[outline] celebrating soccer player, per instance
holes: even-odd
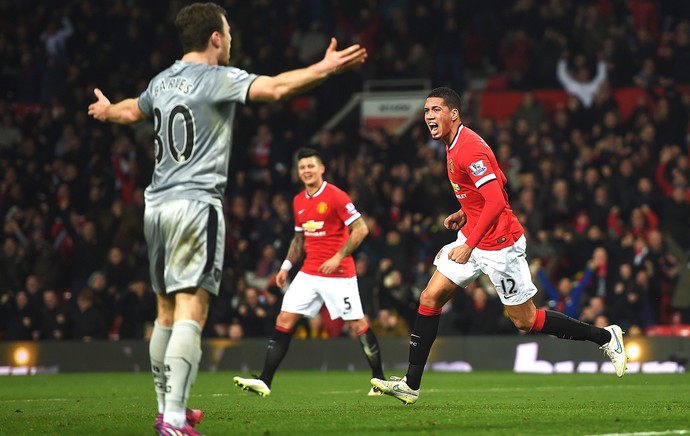
[[[299,177],[306,188],[294,197],[293,204],[295,231],[287,256],[276,278],[277,284],[282,287],[286,284],[288,273],[294,263],[306,255],[303,265],[285,294],[273,335],[268,344],[264,368],[259,378],[234,377],[235,384],[263,396],[270,395],[270,388],[275,372],[288,350],[294,327],[302,316],[315,317],[324,303],[333,319],[341,317],[358,338],[372,370],[373,377],[384,378],[378,342],[364,315],[358,288],[354,262],[351,254],[368,234],[368,227],[347,194],[322,178],[326,168],[315,150],[304,148],[297,152]],[[380,391],[373,386],[369,391],[369,396],[380,395]]]
[[[94,90],[98,101],[89,106],[89,114],[98,120],[126,124],[152,119],[155,136],[155,168],[151,183],[145,191],[144,231],[148,247],[152,287],[157,294],[157,317],[150,343],[150,357],[159,410],[153,427],[161,435],[199,435],[193,427],[201,418],[201,411],[186,409],[190,390],[196,378],[201,355],[200,336],[207,317],[210,297],[218,294],[224,254],[225,229],[221,203],[226,188],[236,103],[251,101],[274,101],[306,90],[320,83],[331,75],[361,64],[367,58],[366,50],[356,45],[336,52],[336,40],[332,39],[323,59],[307,67],[272,76],[259,76],[229,66],[231,41],[230,28],[223,8],[213,3],[195,3],[181,9],[175,21],[184,52],[183,57],[151,80],[146,90],[138,97],[112,104],[99,89]]]
[[[450,88],[438,88],[431,91],[424,106],[424,118],[433,139],[444,141],[447,153],[447,173],[455,195],[461,208],[447,217],[444,222],[445,228],[458,232],[457,240],[443,247],[436,256],[434,263],[437,268],[420,297],[418,312],[410,340],[408,369],[405,377],[388,380],[373,378],[370,383],[386,394],[395,397],[406,404],[414,404],[418,399],[423,371],[432,345],[437,335],[442,306],[461,288],[468,285],[483,273],[487,275],[495,287],[509,317],[519,329],[529,332],[539,332],[571,340],[585,340],[597,343],[611,360],[618,376],[623,376],[626,370],[627,358],[624,347],[621,328],[616,325],[600,328],[581,322],[556,311],[536,309],[532,299],[537,290],[531,279],[531,274],[525,255],[526,243],[523,229],[510,207],[504,186],[507,180],[490,148],[482,138],[463,124],[460,116],[461,102],[459,95]]]

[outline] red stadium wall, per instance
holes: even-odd
[[[480,109],[480,117],[490,117],[497,121],[501,121],[506,117],[512,116],[521,103],[523,91],[494,91],[489,90],[481,92]],[[613,91],[613,95],[619,105],[621,111],[622,119],[627,120],[637,106],[638,100],[643,99],[650,110],[654,108],[654,101],[643,88],[621,88]],[[544,106],[547,110],[551,112],[560,104],[566,105],[568,97],[566,92],[562,90],[535,90],[533,92],[536,100]],[[690,92],[690,85],[679,86],[680,92]]]

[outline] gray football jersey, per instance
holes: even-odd
[[[147,88],[140,96],[138,104],[141,111],[154,121],[155,167],[151,182],[145,192],[146,204],[157,204],[174,199],[194,199],[220,205],[227,184],[228,168],[231,151],[233,122],[237,103],[245,103],[250,85],[257,76],[233,67],[210,66],[206,64],[178,61],[151,80]]]

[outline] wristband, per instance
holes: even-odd
[[[290,271],[293,265],[292,264],[289,260],[285,259],[282,264],[280,269]]]

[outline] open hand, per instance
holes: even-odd
[[[337,74],[345,71],[360,65],[365,61],[368,55],[366,49],[357,44],[352,45],[342,50],[338,51],[336,50],[337,40],[332,37],[322,62],[327,71],[331,74]]]
[[[102,93],[100,89],[94,88],[94,93],[97,98],[97,101],[91,104],[88,109],[88,114],[92,116],[100,121],[107,121],[107,111],[111,104],[110,100]]]

